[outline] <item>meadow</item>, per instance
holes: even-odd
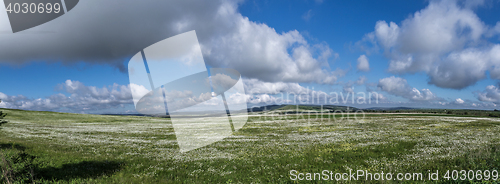
[[[72,114],[1,109],[9,115],[5,119],[10,122],[0,127],[0,144],[2,164],[9,163],[18,169],[15,179],[19,183],[221,183],[321,183],[325,181],[300,181],[291,179],[290,171],[294,170],[298,173],[320,173],[324,170],[343,173],[352,169],[373,172],[417,172],[424,173],[424,180],[429,172],[451,170],[500,170],[500,119],[489,117],[413,114],[377,114],[355,119],[326,116],[315,116],[311,120],[307,117],[284,116],[262,112],[254,114],[243,128],[223,140],[207,146],[183,153],[179,152],[175,134],[169,118],[150,117]],[[476,180],[452,181],[441,178],[433,183],[480,182]],[[380,183],[421,183],[422,181],[386,181]],[[356,181],[343,181],[343,183],[371,183],[375,181],[360,180]],[[489,179],[486,183],[496,183],[500,180]],[[6,179],[3,174],[0,181],[6,183]]]

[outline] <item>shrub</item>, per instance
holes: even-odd
[[[2,119],[8,114],[2,112],[1,110],[0,112],[0,127],[3,123],[4,124],[8,122]]]
[[[3,123],[4,124],[8,122],[2,119],[8,114],[4,114],[1,110],[0,112],[0,127]],[[0,104],[2,102],[0,98]]]
[[[4,150],[0,153],[0,166],[1,170],[0,183],[31,183],[35,181],[35,165],[34,163],[35,157],[27,154],[23,151],[12,149]]]

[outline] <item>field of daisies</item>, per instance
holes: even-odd
[[[0,133],[1,168],[11,167],[10,178],[6,178],[6,174],[3,170],[1,182],[38,183],[293,183],[301,181],[291,179],[290,171],[294,170],[298,173],[319,173],[325,170],[336,172],[348,172],[352,169],[374,172],[426,172],[438,170],[500,170],[500,119],[495,118],[424,115],[420,114],[368,114],[363,118],[333,118],[329,116],[299,117],[289,116],[285,118],[259,114],[253,114],[243,128],[223,140],[201,148],[182,153],[179,150],[172,124],[168,118],[71,114],[47,112],[39,112],[1,109],[9,115],[5,119],[10,122],[1,126]]]

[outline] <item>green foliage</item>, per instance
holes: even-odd
[[[4,124],[8,122],[2,119],[8,114],[2,112],[1,110],[0,112],[0,127],[3,123]]]
[[[367,118],[358,121],[346,120],[336,122],[318,119],[318,114],[314,114],[310,122],[292,119],[284,121],[262,119],[258,117],[251,117],[249,122],[232,136],[211,145],[184,153],[179,153],[174,132],[169,120],[164,118],[125,116],[107,116],[28,111],[5,109],[10,121],[21,122],[9,124],[12,129],[8,132],[0,132],[0,152],[12,167],[12,173],[18,173],[12,178],[13,183],[68,183],[292,183],[289,173],[292,169],[302,172],[320,172],[325,169],[337,172],[347,172],[350,168],[365,170],[372,172],[421,172],[449,170],[485,170],[500,169],[500,122],[486,118],[465,117],[451,118],[449,116],[472,116],[478,113],[487,112],[496,115],[494,111],[472,111],[453,110],[453,114],[447,115],[445,110],[422,110],[414,114],[367,114]],[[435,183],[445,183],[450,181],[441,180]],[[8,183],[3,177],[0,183]],[[403,113],[411,110],[398,110]]]
[[[454,110],[446,109],[395,109],[391,110],[385,109],[364,109],[363,111],[366,113],[403,113],[407,114],[409,113],[414,114],[418,114],[427,115],[434,114],[450,116],[455,116],[476,117],[500,117],[500,111],[495,109],[495,110],[483,110],[461,109],[452,109]]]
[[[284,106],[276,110],[303,110],[322,111],[320,110],[333,112],[337,111],[344,112],[350,111],[348,112],[353,112],[359,109],[357,109],[357,108],[345,106],[327,105],[322,105],[324,106],[318,105],[281,105]],[[273,109],[267,109],[270,110],[275,110]]]
[[[54,167],[46,165],[55,162],[60,162],[64,160],[47,160],[47,156],[43,157],[36,157],[30,154],[29,151],[25,151],[26,148],[17,144],[12,144],[0,144],[0,183],[51,183],[54,181],[62,182],[67,181],[71,181],[74,183],[86,183],[93,178],[109,175],[120,170],[122,163],[114,161],[79,161],[78,157],[73,157],[71,163],[62,164],[60,167]],[[82,180],[86,177],[86,181]]]
[[[0,155],[0,166],[2,173],[0,177],[0,183],[31,183],[35,181],[35,157],[28,154],[23,151],[15,149],[2,149]]]

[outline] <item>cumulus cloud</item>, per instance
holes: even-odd
[[[494,33],[492,34],[499,34],[500,32],[500,22],[497,22],[494,28],[493,29]]]
[[[356,85],[361,86],[359,85],[364,85],[366,83],[367,79],[365,76],[361,76],[355,81],[350,81],[343,83],[343,93],[353,93],[354,91],[354,86]],[[368,91],[371,92],[373,91]]]
[[[491,85],[490,85],[486,87],[486,89],[482,92],[477,92],[476,95],[479,101],[486,102],[492,102],[496,104],[498,104],[500,101],[500,90],[497,86]]]
[[[238,79],[237,78],[233,78],[227,75],[218,73],[213,76],[211,76],[209,77],[211,81],[213,89],[216,92],[223,92],[229,89],[235,85],[238,81]]]
[[[33,99],[21,95],[15,96],[10,96],[0,92],[0,108],[7,108],[31,110],[50,111],[82,113],[95,113],[99,114],[106,113],[138,113],[134,109],[134,104],[131,91],[136,90],[138,95],[146,95],[150,92],[145,87],[133,84],[127,85],[120,85],[116,84],[102,87],[88,86],[78,81],[67,80],[63,83],[57,85],[55,88],[61,92],[44,98]],[[303,87],[297,83],[271,82],[265,82],[254,79],[245,79],[245,84],[246,94],[238,93],[233,93],[225,98],[231,99],[231,104],[242,104],[246,103],[256,105],[284,104],[347,105],[372,105],[387,101],[386,97],[379,93],[371,91],[367,92],[356,92],[352,91],[336,92],[326,92],[318,90],[314,90],[314,87]],[[169,110],[182,108],[191,105],[205,103],[204,106],[212,106],[218,105],[206,100],[213,96],[209,93],[195,94],[191,91],[164,91],[167,98]],[[161,104],[160,106],[150,105],[142,105],[139,109],[140,112],[163,112],[165,111],[163,98],[157,98],[153,95],[152,98],[148,98],[142,103],[157,104]]]
[[[143,1],[123,0],[119,2],[92,0],[82,1],[69,13],[45,24],[16,34],[1,34],[0,53],[1,57],[0,62],[18,64],[33,61],[60,61],[67,64],[81,62],[113,65],[126,72],[125,62],[143,48],[169,37],[192,30],[196,31],[207,64],[214,67],[229,67],[237,70],[244,76],[270,82],[282,81],[287,82],[313,82],[331,84],[337,80],[338,75],[330,69],[327,61],[337,55],[325,44],[309,44],[298,31],[294,30],[279,33],[274,29],[266,24],[253,22],[238,12],[238,6],[242,1],[214,0],[216,1],[184,0],[165,1],[147,0]],[[2,24],[1,31],[10,30],[10,26]],[[0,14],[0,20],[6,19],[7,14]]]
[[[102,113],[111,112],[115,109],[118,109],[133,105],[132,100],[131,90],[129,86],[114,84],[110,86],[100,88],[93,86],[86,86],[82,83],[77,81],[68,80],[60,84],[55,88],[70,95],[66,95],[62,93],[57,94],[44,98],[32,99],[22,95],[10,96],[0,92],[0,98],[2,101],[0,107],[5,108],[9,108],[29,110],[56,111],[67,112],[76,112],[80,113],[83,112]]]
[[[245,88],[247,95],[248,102],[252,104],[260,103],[271,104],[281,104],[285,103],[294,104],[312,104],[319,105],[323,104],[342,105],[357,105],[377,104],[380,102],[386,102],[387,98],[382,94],[372,91],[362,92],[364,91],[354,92],[354,85],[361,80],[365,83],[366,77],[362,76],[358,81],[354,82],[351,81],[343,85],[343,91],[336,91],[326,92],[319,90],[315,90],[314,87],[306,87],[302,86],[297,83],[271,82],[265,82],[254,79],[249,79],[245,80]]]
[[[367,79],[365,76],[360,76],[356,82],[357,85],[362,85],[366,83]]]
[[[266,82],[260,81],[256,79],[247,79],[244,81],[246,93],[249,94],[268,94],[289,93],[293,93],[298,94],[307,92],[309,89],[306,88],[301,86],[297,83],[274,82]]]
[[[465,101],[460,98],[457,98],[455,101],[456,104],[464,104]]]
[[[370,70],[368,58],[364,55],[361,55],[357,60],[357,69],[360,71],[364,71],[366,72]]]
[[[378,93],[371,93],[372,99],[372,100],[376,100],[385,101],[388,99],[382,94]]]
[[[245,79],[244,81],[247,98],[248,103],[253,104],[281,104],[288,103],[292,104],[299,103],[310,104],[314,104],[318,103],[319,99],[318,94],[326,94],[325,92],[319,91],[315,91],[314,88],[304,87],[297,83],[275,82],[266,82],[255,79]],[[327,95],[321,96],[323,101]],[[313,96],[316,95],[316,98]]]
[[[273,96],[266,94],[259,94],[257,95],[249,95],[247,99],[247,102],[251,104],[268,104],[266,105],[273,104],[283,104],[290,103],[293,101]]]
[[[382,49],[384,54],[390,61],[388,70],[393,73],[407,73],[426,72],[429,78],[429,83],[443,88],[460,89],[473,85],[478,81],[485,78],[488,70],[491,74],[492,78],[499,79],[500,71],[497,67],[500,63],[499,51],[500,45],[488,43],[487,39],[496,28],[486,25],[475,13],[472,9],[484,3],[470,1],[464,2],[444,0],[440,1],[430,1],[428,6],[406,19],[399,25],[393,22],[380,21],[376,23],[374,32],[367,34],[362,42],[372,41]]]
[[[238,15],[241,19],[236,22],[236,30],[226,35],[222,36],[208,44],[204,44],[204,56],[208,58],[209,62],[212,66],[227,67],[236,69],[244,76],[270,82],[312,82],[330,84],[335,83],[338,77],[342,75],[335,71],[331,71],[326,59],[335,55],[333,51],[325,44],[313,45],[308,44],[307,42],[298,31],[292,31],[280,34],[276,33],[275,30],[264,24],[258,24],[251,22],[245,17]]]
[[[391,21],[389,25],[384,21],[379,21],[376,23],[375,30],[375,34],[377,39],[384,48],[389,48],[394,46],[395,45],[399,35],[399,27],[396,23],[392,22]]]
[[[393,77],[384,78],[379,80],[379,82],[377,86],[380,90],[387,92],[390,94],[402,97],[408,99],[412,101],[426,101],[435,100],[439,98],[428,89],[425,89],[419,90],[410,86],[407,82],[407,80],[399,77],[391,76]]]
[[[354,92],[354,88],[355,87],[346,85],[344,86],[343,87],[343,92],[346,93],[353,93]]]

